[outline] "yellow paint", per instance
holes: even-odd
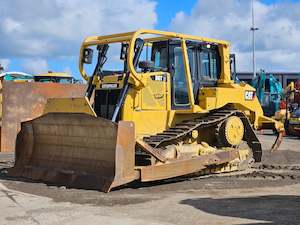
[[[240,165],[247,160],[249,160],[250,152],[250,150],[245,148],[246,149],[239,149],[238,154],[239,152],[239,157],[227,163],[219,165],[215,165],[214,167],[210,167],[205,169],[200,172],[201,175],[206,175],[214,173],[220,173],[237,171],[242,169],[244,168],[240,168]],[[230,148],[228,149],[229,151],[230,149]],[[222,149],[225,150],[227,150],[226,149]],[[213,154],[213,151],[212,152]]]
[[[61,72],[47,72],[49,73],[39,74],[38,74],[34,76],[45,77],[53,77],[68,78],[72,78],[72,76],[70,74]]]
[[[128,62],[128,68],[131,72],[131,76],[132,76],[135,82],[136,87],[143,88],[145,84],[142,76],[136,72],[133,64],[134,50],[135,42],[138,37],[146,34],[159,35],[154,38],[144,38],[145,43],[149,42],[169,39],[176,38],[183,40],[192,40],[205,42],[218,44],[224,46],[229,46],[228,42],[215,39],[201,37],[171,32],[161,31],[155,30],[139,29],[139,30],[132,32],[123,33],[110,35],[100,36],[94,36],[86,38],[83,43],[80,50],[79,69],[84,79],[88,81],[88,76],[85,71],[83,65],[82,55],[85,48],[93,45],[111,43],[121,42],[125,42],[129,43]]]
[[[191,76],[189,64],[188,55],[187,50],[186,41],[187,40],[183,39],[181,45],[182,45],[183,59],[184,64],[185,74],[187,85],[188,94],[189,98],[189,101],[192,107],[196,106],[195,105],[193,89],[193,86]]]
[[[123,42],[129,44],[129,48],[127,57],[129,76],[129,82],[131,86],[125,100],[121,113],[121,120],[130,121],[135,122],[136,137],[139,138],[144,136],[161,132],[173,125],[183,120],[200,117],[212,110],[221,108],[228,105],[245,112],[255,129],[261,129],[266,124],[274,124],[274,127],[279,130],[283,128],[282,124],[270,118],[263,116],[263,111],[259,102],[256,97],[252,100],[246,100],[245,95],[245,91],[256,91],[252,87],[243,83],[239,84],[235,84],[231,79],[230,66],[230,46],[228,42],[219,40],[182,34],[162,31],[140,29],[136,31],[132,32],[102,36],[95,36],[86,38],[83,43],[80,50],[79,69],[84,79],[88,81],[88,76],[84,70],[82,56],[83,50],[87,47],[99,44]],[[137,72],[133,65],[134,49],[135,42],[137,38],[142,37],[146,34],[155,35],[155,37],[148,37],[144,39],[146,45],[150,45],[154,41],[166,40],[175,38],[181,41],[181,46],[183,50],[183,57],[190,107],[189,109],[180,109],[174,110],[171,106],[171,77],[169,73],[165,72],[146,72],[148,73]],[[200,104],[196,105],[194,99],[193,89],[189,66],[186,42],[189,40],[217,44],[221,59],[221,67],[220,78],[216,87],[205,87],[200,90],[199,95]],[[81,108],[79,100],[76,104],[66,101],[67,103],[61,101],[51,105],[47,105],[47,110],[52,111],[55,107],[62,111],[86,111],[94,116],[94,112],[87,101],[81,103],[86,105]],[[118,88],[122,88],[124,74],[115,74],[110,76],[106,76],[101,80],[98,78],[93,81],[97,89],[101,89],[103,84],[118,84]],[[164,76],[167,79],[155,79],[160,76]]]
[[[243,123],[239,117],[235,116],[232,116],[226,120],[225,130],[225,134],[227,142],[231,145],[235,146],[241,143],[244,133],[244,127]]]
[[[232,79],[231,81],[230,63],[230,50],[228,42],[227,44],[219,45],[218,47],[220,55],[221,61],[221,71],[220,78],[218,82],[218,83],[222,84],[223,83],[234,83]]]
[[[296,118],[298,117],[293,118],[295,117],[290,117],[289,121],[290,123],[294,123],[299,124],[300,122],[300,117]]]
[[[75,113],[83,113],[91,115],[96,116],[95,112],[94,111],[90,105],[88,99],[86,98],[53,98],[47,100],[47,103],[44,110],[44,114],[55,112],[58,113],[58,112]]]
[[[226,105],[230,104],[234,106],[234,108],[238,109],[245,112],[249,117],[250,121],[254,124],[254,128],[260,129],[267,123],[273,123],[276,129],[281,130],[283,129],[283,124],[263,115],[263,111],[259,102],[256,95],[253,100],[245,100],[245,91],[255,91],[255,89],[249,85],[244,83],[240,84],[228,83],[218,84],[218,87],[212,87],[202,88],[199,98],[200,102],[200,106],[202,109],[211,110],[223,107]]]
[[[193,130],[192,133],[192,137],[193,139],[197,139],[199,135],[199,134],[198,130]]]

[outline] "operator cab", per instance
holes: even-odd
[[[172,92],[173,108],[188,107],[189,105],[189,101],[183,56],[183,53],[180,41],[174,40],[169,41],[153,42],[152,49],[151,59],[154,63],[155,68],[162,68],[162,70],[170,72],[172,79]],[[220,76],[220,57],[217,45],[188,41],[187,44],[187,52],[189,61],[189,65],[193,87],[193,89],[196,105],[198,102],[199,89],[202,87],[215,86]]]
[[[141,38],[136,39],[133,64],[137,73],[159,72],[158,71],[170,73],[171,79],[171,97],[172,109],[188,109],[191,105],[188,92],[188,83],[186,79],[186,72],[181,41],[177,39],[146,42]],[[202,87],[213,87],[217,86],[217,82],[220,77],[221,67],[220,56],[217,44],[192,41],[186,41],[187,51],[188,58],[195,104],[199,104],[199,92]],[[90,72],[90,76],[97,76],[101,79],[106,76],[113,77],[119,77],[122,81],[128,72],[127,55],[129,46],[128,43],[112,43],[94,46],[95,50],[85,49],[83,53],[83,57],[84,63],[91,64],[89,69],[84,69]],[[119,118],[116,114],[116,106],[122,97],[126,95],[122,90],[123,86],[118,84],[114,86],[107,84],[104,86],[110,88],[102,88],[104,84],[96,88],[92,83],[92,79],[90,79],[86,96],[90,99],[95,88],[95,98],[94,107],[97,115],[108,119],[115,118],[117,121]],[[97,54],[95,62],[92,63],[92,59],[91,54]],[[167,79],[166,75],[163,79]]]

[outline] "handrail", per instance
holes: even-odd
[[[195,36],[172,32],[155,30],[147,29],[140,29],[133,32],[129,32],[109,35],[101,36],[94,36],[88,37],[84,40],[80,49],[79,65],[79,69],[82,76],[87,81],[89,78],[85,71],[83,67],[82,56],[84,48],[94,45],[100,44],[104,44],[122,42],[128,42],[129,44],[128,59],[127,57],[128,67],[131,75],[137,83],[137,86],[144,86],[143,78],[140,73],[139,75],[134,67],[133,62],[135,42],[138,37],[142,35],[156,35],[159,37],[152,37],[144,38],[145,42],[150,42],[154,41],[159,40],[174,38],[185,40],[185,39],[198,41],[211,43],[215,43],[221,45],[229,46],[229,42],[221,40]]]

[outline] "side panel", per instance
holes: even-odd
[[[48,98],[70,98],[83,97],[85,92],[86,87],[85,85],[71,84],[45,83],[34,83],[28,82],[24,83],[8,82],[3,82],[3,96],[2,109],[3,115],[2,120],[1,143],[1,151],[14,151],[15,147],[15,140],[18,133],[20,129],[20,123],[24,121],[31,120],[43,114],[44,108]]]
[[[217,109],[223,107],[228,104],[232,104],[238,109],[242,111],[255,112],[255,118],[250,118],[251,122],[258,126],[258,117],[263,116],[263,111],[261,106],[255,94],[255,89],[249,85],[231,84],[224,84],[217,87],[211,87],[203,88],[200,93],[199,96],[200,108],[211,111],[209,110]],[[245,94],[249,91],[253,93],[253,99],[249,100],[246,99]]]
[[[283,128],[283,124],[268,117],[264,117],[263,110],[255,94],[255,89],[249,85],[245,84],[221,84],[217,87],[207,88],[203,88],[199,94],[200,106],[202,109],[209,110],[217,109],[222,107],[228,104],[232,104],[235,108],[240,110],[244,112],[249,118],[255,129],[263,129],[265,128],[270,129],[270,126],[276,130],[280,132]],[[253,98],[247,100],[247,93],[252,93]]]
[[[201,109],[202,108],[207,110],[211,110],[225,106],[227,104],[232,103],[238,105],[238,104],[242,106],[248,110],[255,111],[259,114],[263,114],[261,106],[257,98],[254,94],[252,100],[246,100],[245,96],[245,92],[248,91],[255,92],[255,89],[249,85],[229,84],[225,85],[220,85],[217,87],[207,87],[202,89],[199,96]]]
[[[143,88],[139,90],[134,89],[130,89],[125,101],[122,113],[122,120],[128,121],[132,121],[135,123],[136,137],[138,138],[143,136],[152,134],[160,132],[164,130],[168,127],[170,121],[173,121],[174,116],[174,112],[170,111],[170,77],[168,73],[157,73],[145,74],[145,80],[147,81],[147,85]]]
[[[180,110],[171,110],[171,88],[170,75],[167,73],[161,73],[157,73],[145,74],[145,78],[147,85],[143,88],[139,90],[134,89],[130,89],[125,101],[122,113],[122,120],[129,121],[133,121],[135,125],[136,138],[141,138],[141,137],[162,132],[171,126],[181,121],[186,119],[190,119],[194,116],[200,116],[197,114],[181,114],[175,113]]]
[[[141,90],[142,98],[142,109],[145,110],[155,110],[153,109],[160,110],[166,110],[167,108],[167,100],[168,96],[167,87],[167,80],[166,82],[167,76],[165,75],[155,75],[153,76],[149,76],[147,79],[147,86],[145,87]]]

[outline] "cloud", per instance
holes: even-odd
[[[240,71],[251,71],[252,65],[252,52],[251,34],[249,30],[251,26],[251,16],[250,1],[240,0],[226,0],[226,4],[220,0],[199,0],[188,14],[183,12],[178,12],[172,20],[170,29],[191,34],[221,39],[229,40],[232,45],[232,51],[237,54],[237,69]],[[263,68],[269,71],[299,71],[300,45],[299,39],[300,35],[300,2],[288,2],[282,1],[275,4],[265,4],[260,1],[255,1],[255,18],[256,26],[260,28],[256,33],[256,41],[257,69]]]
[[[100,35],[134,30],[140,28],[153,28],[157,21],[157,16],[155,11],[156,3],[151,0],[84,0],[28,0],[24,1],[16,0],[10,0],[8,1],[0,1],[0,34],[1,38],[0,51],[0,58],[22,58],[33,59],[37,58],[46,60],[49,59],[55,59],[77,57],[81,43],[86,36],[95,35]]]
[[[64,67],[63,72],[67,73],[68,74],[72,75],[72,71],[70,67]]]
[[[48,64],[46,60],[45,59],[37,58],[33,58],[31,59],[25,59],[22,64],[22,66],[24,70],[24,72],[31,74],[47,73],[48,71]]]
[[[7,71],[9,67],[10,61],[11,60],[3,58],[1,59],[0,60],[0,64],[4,69],[5,70]]]

